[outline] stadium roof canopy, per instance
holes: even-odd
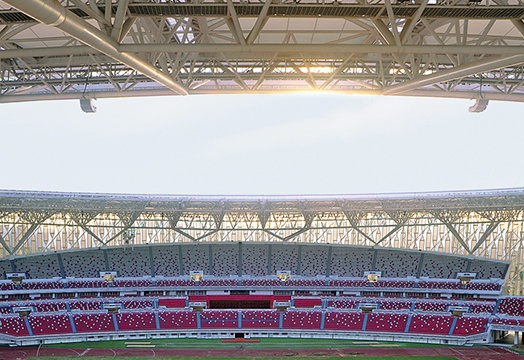
[[[420,96],[515,101],[524,101],[524,22],[524,6],[520,0],[174,0],[0,0],[0,102],[139,96],[234,93],[265,93],[316,90],[346,93]]]
[[[524,188],[483,191],[317,196],[183,196],[104,194],[12,191],[0,191],[0,258],[59,251],[105,247],[159,244],[212,242],[239,242],[353,245],[431,251],[510,261],[509,280],[514,289],[523,289],[524,256]]]

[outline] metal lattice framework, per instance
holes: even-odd
[[[194,197],[119,195],[0,191],[0,254],[4,257],[43,253],[63,250],[147,244],[215,242],[281,242],[376,246],[469,255],[511,262],[508,281],[512,294],[522,294],[524,269],[524,188],[493,191],[461,193],[426,193],[322,197],[318,196],[292,197]]]
[[[318,90],[347,93],[420,96],[513,101],[524,101],[524,2],[520,0],[0,0],[0,102],[9,102],[51,99],[66,99],[185,94],[284,92],[302,90]]]

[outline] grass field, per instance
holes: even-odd
[[[233,349],[241,346],[247,349],[291,349],[296,348],[321,349],[352,348],[386,347],[397,348],[414,348],[443,347],[443,345],[416,343],[409,343],[387,342],[327,339],[319,339],[261,338],[259,343],[222,343],[220,339],[145,339],[113,341],[87,342],[43,345],[47,348],[110,348],[117,349],[128,348],[130,343],[143,343],[144,347],[165,348],[170,348],[174,349],[181,348],[204,349]]]
[[[392,356],[372,357],[351,356],[349,357],[317,357],[323,360],[338,360],[359,358],[369,360],[405,360],[405,357]],[[155,357],[156,360],[231,360],[231,358],[214,358],[210,357],[200,358],[182,358],[178,357],[174,358],[167,358]],[[453,357],[413,356],[408,359],[411,360],[457,360],[457,358]],[[34,358],[28,358],[28,360],[78,360],[78,357],[36,357]],[[294,360],[310,360],[316,357],[312,356],[313,357],[291,357],[273,358],[270,360],[289,360],[290,358]],[[89,360],[114,360],[114,357],[89,357]],[[150,360],[152,357],[132,357],[131,360]],[[260,358],[235,358],[235,360],[257,360]]]

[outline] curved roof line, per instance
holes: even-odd
[[[441,199],[501,197],[524,197],[524,187],[515,188],[449,191],[411,192],[383,193],[341,194],[329,194],[323,195],[319,194],[301,195],[193,195],[171,194],[143,194],[80,192],[31,191],[25,190],[0,190],[0,198],[51,199],[102,200],[143,201],[156,201],[160,202],[183,201],[211,202],[222,201],[231,202],[276,201],[349,201],[372,201]]]

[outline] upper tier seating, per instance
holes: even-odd
[[[264,244],[263,245],[253,244],[243,244],[242,253],[242,274],[245,274],[253,276],[263,276],[268,275],[268,256],[269,246]]]
[[[363,271],[372,269],[374,253],[373,249],[361,248],[339,247],[333,246],[332,249],[330,276],[351,277],[359,277],[363,276]]]
[[[505,277],[505,270],[508,266],[504,263],[475,259],[471,261],[471,265],[469,271],[477,274],[476,279],[489,279],[493,278],[502,279]]]
[[[419,264],[421,257],[421,253],[417,252],[402,252],[383,249],[379,249],[377,252],[376,264],[375,266],[376,270],[380,270],[382,273],[381,277],[394,278],[405,278],[409,276],[416,276],[418,271]]]
[[[119,277],[138,277],[150,275],[152,273],[149,253],[149,249],[145,247],[134,247],[132,248],[118,248],[106,250],[108,261],[108,270],[117,272]]]
[[[214,245],[212,255],[213,260],[212,265],[212,275],[217,276],[223,277],[233,275],[238,275],[239,271],[238,267],[239,261],[239,250],[235,247],[224,245]]]
[[[73,252],[67,252],[61,253],[62,262],[65,274],[67,277],[90,278],[99,277],[99,273],[106,270],[106,266],[103,252],[95,250],[83,250],[85,251]]]
[[[421,270],[420,277],[443,278],[453,278],[454,274],[458,272],[467,272],[467,260],[464,258],[449,256],[445,256],[425,253],[423,263]]]
[[[181,275],[180,263],[179,254],[178,248],[171,246],[153,246],[152,249],[152,255],[154,271],[155,276],[173,277],[177,277]]]
[[[302,246],[301,248],[300,275],[305,276],[313,277],[318,275],[323,276],[327,275],[328,255],[328,248],[324,246]]]
[[[209,245],[200,244],[198,245],[183,245],[181,246],[183,269],[183,275],[189,275],[191,271],[202,271],[206,274],[210,274]]]
[[[48,254],[40,256],[32,256],[21,258],[15,259],[14,261],[16,272],[22,273],[26,273],[27,279],[47,279],[57,277],[61,277],[62,275],[60,268],[58,257],[56,254]]]
[[[283,245],[279,245],[273,244],[271,247],[271,263],[270,274],[275,274],[279,271],[291,271],[292,274],[297,274],[298,264],[298,247],[294,246]]]

